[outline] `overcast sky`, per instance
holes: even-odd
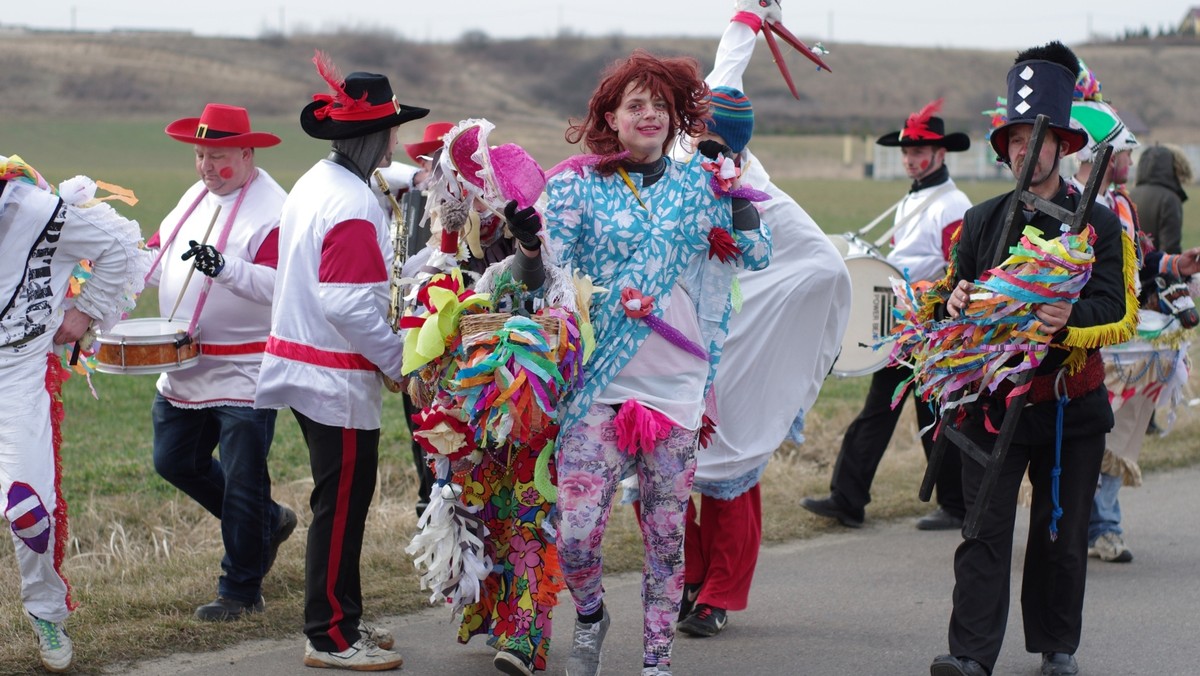
[[[372,1],[289,0],[285,2],[218,0],[179,3],[168,0],[54,0],[50,2],[6,2],[0,13],[0,24],[56,29],[103,30],[119,28],[188,30],[197,34],[254,37],[266,31],[315,32],[338,28],[385,28],[411,40],[453,41],[467,31],[480,30],[495,38],[546,37],[564,31],[591,34],[719,36],[731,12],[733,0],[398,0],[389,3]],[[987,2],[972,0],[789,0],[784,3],[784,24],[798,35],[821,41],[833,50],[837,42],[995,49],[1019,49],[1058,38],[1071,45],[1085,41],[1090,34],[1114,36],[1128,28],[1176,26],[1194,0],[1055,0],[1047,2]]]

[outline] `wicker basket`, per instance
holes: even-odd
[[[467,349],[495,334],[512,317],[512,313],[478,313],[463,316],[460,320],[459,329],[462,339],[463,347]],[[547,335],[547,343],[552,350],[557,348],[561,322],[560,318],[535,315],[530,318],[541,327],[542,331]]]

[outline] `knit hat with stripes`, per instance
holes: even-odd
[[[725,86],[712,87],[711,108],[712,118],[707,121],[708,128],[717,135],[721,136],[735,153],[741,153],[752,136],[754,121],[753,110],[749,98],[738,89]]]

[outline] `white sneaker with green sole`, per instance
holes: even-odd
[[[26,612],[26,616],[37,636],[39,644],[41,662],[48,671],[59,673],[67,671],[70,667],[73,659],[73,643],[65,631],[62,622],[52,622],[44,620]]]

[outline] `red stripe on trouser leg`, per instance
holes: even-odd
[[[343,555],[344,536],[348,519],[350,494],[354,476],[357,448],[356,429],[342,429],[342,461],[331,538],[326,581],[326,593],[332,612],[328,634],[338,647],[339,651],[349,649],[349,644],[341,631],[339,624],[344,616],[335,588],[340,572],[340,565]]]

